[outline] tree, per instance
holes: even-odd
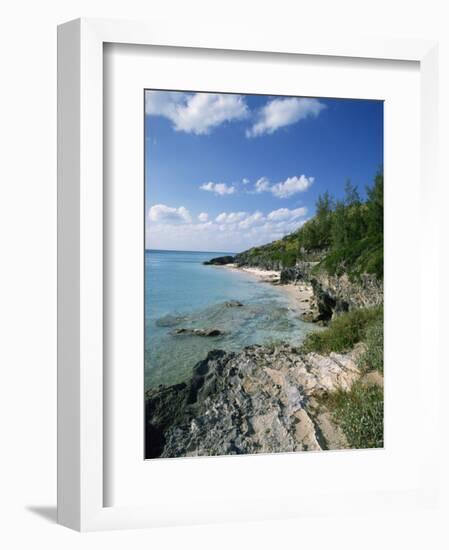
[[[322,219],[328,217],[332,210],[333,205],[333,201],[329,193],[327,191],[321,195],[319,195],[316,202],[316,215],[318,219]]]
[[[333,200],[327,191],[323,194],[318,196],[316,203],[316,239],[318,247],[328,247],[331,242],[331,230],[332,218]]]
[[[332,219],[331,234],[332,249],[339,249],[345,247],[348,243],[348,236],[347,218],[346,214],[347,214],[345,205],[342,201],[337,201]]]
[[[368,233],[372,236],[382,236],[384,223],[383,218],[383,197],[384,193],[383,188],[383,174],[380,170],[376,175],[373,186],[367,188],[367,193],[368,197],[367,204],[367,217]]]
[[[358,240],[363,237],[366,231],[366,225],[363,214],[363,208],[357,186],[353,185],[350,180],[347,180],[345,187],[345,202],[344,200],[346,211],[346,223],[348,235],[348,240],[351,242]]]
[[[349,178],[346,182],[345,187],[345,206],[350,207],[356,205],[360,205],[360,196],[358,192],[357,186],[354,186],[351,182]]]

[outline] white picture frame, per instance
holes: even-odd
[[[104,429],[105,397],[104,370],[104,314],[103,123],[103,64],[105,44],[151,45],[172,48],[172,55],[176,57],[176,48],[198,48],[239,52],[257,52],[272,56],[289,54],[418,62],[421,93],[421,126],[420,131],[422,212],[421,223],[423,238],[430,244],[424,262],[421,256],[421,275],[431,281],[438,271],[437,226],[435,195],[438,135],[437,88],[438,61],[437,44],[431,41],[411,40],[403,41],[354,38],[349,39],[293,37],[271,39],[256,33],[228,35],[215,29],[205,29],[202,35],[193,37],[182,24],[174,24],[169,30],[150,23],[81,19],[61,25],[58,29],[58,522],[76,530],[90,530],[147,527],[166,525],[269,518],[327,513],[337,507],[340,513],[366,504],[372,510],[385,505],[417,507],[435,502],[439,480],[435,475],[438,458],[434,449],[421,464],[423,474],[416,483],[400,490],[371,492],[363,495],[338,492],[326,496],[325,505],[319,495],[307,497],[307,501],[295,498],[280,503],[272,492],[259,507],[236,496],[234,501],[207,508],[207,500],[203,502],[204,507],[183,512],[182,508],[162,506],[158,509],[140,504],[125,506],[106,506]],[[420,339],[429,351],[426,375],[436,382],[438,376],[437,331],[426,331],[421,326]],[[437,318],[436,305],[430,300],[419,305],[426,318]],[[430,392],[427,415],[435,419],[438,413],[437,404]],[[254,457],[245,457],[245,461],[258,460]]]

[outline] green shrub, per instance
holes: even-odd
[[[301,349],[302,352],[307,353],[313,351],[320,353],[341,352],[349,350],[357,343],[365,339],[367,332],[369,326],[383,317],[383,307],[377,307],[356,309],[340,315],[332,320],[328,328],[322,331],[309,334],[305,339]]]
[[[383,448],[383,420],[384,416],[383,393],[383,388],[374,385],[367,386],[357,382],[352,387],[350,391],[339,390],[332,392],[321,398],[321,402],[330,410],[336,422],[344,432],[351,448]]]
[[[357,241],[349,243],[345,246],[331,250],[324,260],[316,267],[317,271],[323,269],[330,274],[334,274],[339,276],[346,272],[352,280],[357,279],[364,273],[374,274],[379,279],[383,278],[383,235],[376,235],[363,238]]]
[[[367,348],[360,360],[360,366],[365,370],[377,370],[383,373],[383,364],[384,352],[383,339],[384,335],[383,326],[383,318],[381,317],[368,326],[364,341]]]

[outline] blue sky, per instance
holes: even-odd
[[[318,194],[328,191],[337,199],[343,196],[345,182],[350,179],[364,197],[366,184],[371,184],[376,172],[383,163],[383,101],[272,96],[145,91],[145,118],[146,248],[175,250],[229,251],[236,252],[277,239],[296,229],[314,214]]]

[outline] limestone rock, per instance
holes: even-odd
[[[314,396],[339,388],[348,389],[361,376],[356,364],[359,348],[347,354],[330,353],[329,357],[314,353],[303,355],[286,345],[273,349],[256,346],[248,347],[238,353],[228,353],[218,350],[211,351],[205,360],[197,364],[190,382],[148,391],[146,395],[146,445],[148,457],[208,456],[212,455],[317,450],[345,446],[344,436],[335,429],[329,416],[324,415],[314,404]]]

